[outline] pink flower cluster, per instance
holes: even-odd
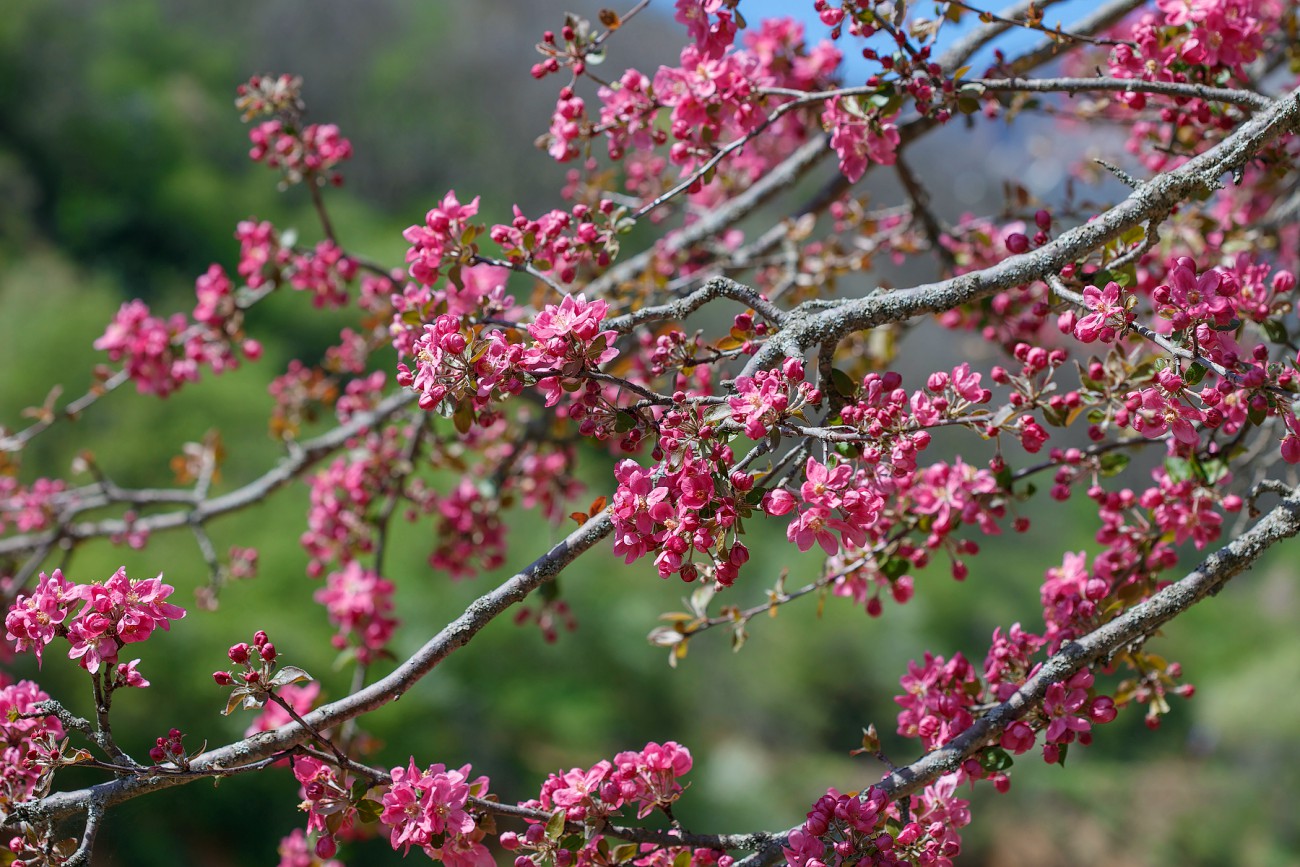
[[[546,810],[565,809],[567,820],[578,822],[602,819],[616,813],[625,806],[636,805],[638,818],[643,818],[657,809],[666,809],[677,800],[682,791],[680,780],[693,766],[689,750],[670,740],[662,744],[650,742],[641,751],[625,751],[616,755],[613,762],[603,760],[586,770],[575,768],[562,774],[551,774],[544,783],[538,799],[520,804],[526,807]]]
[[[1158,0],[1159,12],[1151,11],[1119,26],[1111,33],[1118,41],[1106,61],[1112,77],[1184,83],[1213,81],[1224,87],[1251,86],[1251,74],[1246,69],[1284,29],[1287,4],[1276,0]],[[1132,124],[1128,146],[1152,170],[1164,170],[1187,159],[1184,150],[1164,147],[1172,132],[1178,141],[1207,145],[1217,141],[1240,121],[1238,113],[1200,99],[1179,99],[1159,111],[1159,122],[1143,120]],[[1135,110],[1145,109],[1153,96],[1129,91],[1118,96],[1118,101]]]
[[[174,314],[166,320],[153,316],[143,301],[135,300],[123,304],[103,335],[94,342],[94,348],[107,352],[111,360],[121,362],[140,393],[166,397],[186,382],[197,382],[201,368],[208,367],[218,374],[239,365],[232,343],[241,337],[242,313],[235,307],[232,284],[218,265],[214,265],[196,281],[197,302],[193,325],[183,314]],[[243,340],[241,349],[246,357],[255,360],[261,355],[261,345],[252,340]]]
[[[342,570],[331,572],[326,578],[326,586],[314,594],[314,600],[326,607],[331,622],[340,630],[331,640],[337,649],[353,648],[359,663],[370,664],[385,655],[385,649],[399,622],[392,617],[394,585],[371,570],[365,569],[354,560],[345,564]]]
[[[337,185],[342,182],[341,175],[331,170],[352,156],[351,142],[341,135],[335,124],[310,124],[300,130],[279,120],[267,120],[249,129],[249,138],[252,145],[249,152],[250,159],[281,171],[286,183],[293,184],[310,178],[321,184],[328,181]]]
[[[984,683],[960,653],[948,661],[927,653],[923,664],[909,663],[909,672],[900,680],[905,692],[894,700],[904,708],[899,715],[899,734],[919,738],[927,750],[935,749],[970,727],[980,706],[1007,701],[1039,668],[1032,658],[1044,646],[1054,653],[1061,641],[1027,632],[1016,623],[1009,631],[996,630],[984,666]],[[1087,668],[1048,688],[1042,708],[1010,723],[1002,732],[999,748],[1017,756],[1032,749],[1041,730],[1045,738],[1044,760],[1052,764],[1062,759],[1066,745],[1077,741],[1085,745],[1091,742],[1091,725],[1111,722],[1118,714],[1115,700],[1094,690],[1094,674]],[[965,761],[953,781],[991,779],[1000,792],[1008,790],[1010,780],[1001,772],[1006,765],[973,759]],[[1052,603],[1059,605],[1067,600],[1053,591]],[[1089,606],[1101,597],[1092,592]],[[1048,590],[1044,588],[1044,604],[1049,603]],[[1054,628],[1049,620],[1049,636]],[[1078,566],[1084,555],[1078,555]]]
[[[494,225],[489,232],[490,239],[502,248],[505,259],[515,265],[528,265],[543,273],[552,274],[562,283],[568,284],[576,279],[579,266],[592,262],[601,269],[607,266],[618,249],[613,218],[617,214],[614,201],[602,199],[595,208],[579,203],[570,211],[554,209],[535,220],[525,216],[518,206],[514,206],[514,217],[511,223]]]
[[[893,121],[895,116],[883,117],[865,110],[850,98],[835,97],[828,102],[822,116],[823,125],[831,134],[831,146],[839,157],[840,169],[848,180],[855,182],[863,176],[869,163],[892,165],[901,137]]]
[[[956,831],[970,822],[968,802],[955,796],[959,774],[948,774],[926,787],[919,796],[909,796],[909,818],[906,822],[897,804],[890,803],[882,790],[873,787],[860,794],[843,794],[832,788],[814,804],[802,826],[791,833],[783,852],[789,867],[836,867],[855,864],[874,867],[901,867],[905,865],[926,865],[930,867],[951,867],[952,861],[960,852],[961,840]]]
[[[1174,546],[1190,540],[1200,549],[1219,538],[1223,521],[1221,511],[1239,511],[1243,505],[1240,496],[1225,494],[1221,486],[1229,477],[1202,481],[1193,474],[1177,480],[1163,467],[1152,471],[1156,484],[1138,493],[1128,488],[1109,492],[1096,485],[1087,492],[1097,505],[1101,526],[1095,537],[1104,548],[1089,569],[1086,554],[1066,554],[1061,565],[1048,570],[1040,592],[1049,650],[1054,652],[1061,643],[1091,630],[1100,624],[1101,611],[1109,607],[1107,601],[1121,595],[1129,598],[1150,591],[1158,573],[1173,566],[1178,561]]]
[[[447,313],[424,325],[423,332],[413,343],[414,370],[404,362],[398,364],[397,384],[420,391],[419,404],[426,411],[438,408],[445,403],[451,409],[470,413],[485,427],[494,417],[490,404],[522,391],[524,384],[520,369],[524,350],[520,344],[510,342],[502,331],[467,328],[459,317]]]
[[[676,165],[684,176],[717,153],[722,145],[753,133],[771,114],[764,111],[789,99],[760,92],[764,87],[813,92],[832,88],[841,53],[827,40],[810,48],[805,44],[802,25],[792,19],[770,19],[746,30],[743,49],[734,46],[739,21],[728,5],[710,0],[680,0],[676,19],[686,25],[693,41],[684,48],[676,65],[664,65],[651,75],[629,68],[613,83],[599,87],[599,122],[589,119],[584,101],[567,88],[561,91],[545,146],[556,159],[571,160],[582,154],[582,141],[604,134],[611,159],[623,162],[626,189],[649,200],[672,182],[665,175],[666,168]],[[734,150],[715,166],[711,182],[696,181],[687,192],[694,204],[707,208],[756,180],[808,138],[808,108],[779,117],[745,147]],[[670,142],[666,156],[658,150]]]
[[[674,19],[686,26],[689,37],[705,57],[717,57],[723,55],[733,44],[738,28],[738,24],[731,9],[725,7],[724,0],[676,0]]]
[[[430,287],[439,280],[445,259],[461,263],[471,252],[462,245],[470,244],[475,233],[469,220],[478,213],[479,196],[466,204],[461,204],[453,191],[449,191],[440,204],[427,212],[424,226],[412,226],[403,231],[403,236],[412,246],[407,250],[406,258],[412,279]]]
[[[736,378],[734,395],[728,399],[733,421],[743,426],[746,436],[756,441],[764,439],[791,415],[801,410],[806,404],[815,406],[821,403],[822,393],[810,383],[804,382],[804,367],[800,359],[787,358],[778,370],[759,370],[753,377],[743,376]]]
[[[769,515],[780,516],[798,508],[797,515],[787,527],[787,538],[802,551],[808,551],[815,542],[830,556],[838,552],[841,542],[833,533],[839,532],[846,547],[865,548],[867,543],[867,530],[877,521],[885,500],[877,491],[863,484],[862,472],[855,473],[849,464],[824,465],[811,456],[806,463],[804,480],[797,497],[785,488],[776,488],[766,494],[763,501],[763,508]],[[837,511],[840,517],[832,517]]]
[[[322,577],[329,563],[345,564],[373,548],[374,526],[368,514],[372,504],[385,495],[390,495],[400,476],[394,472],[395,463],[401,460],[408,433],[402,427],[389,426],[358,439],[358,446],[350,456],[337,458],[325,468],[310,477],[311,505],[308,514],[308,527],[299,540],[311,559],[306,570],[311,577]]]
[[[303,798],[299,808],[308,813],[306,833],[319,833],[314,851],[318,858],[331,859],[337,852],[336,836],[351,831],[355,821],[357,809],[350,796],[349,780],[340,777],[338,769],[312,756],[293,756],[293,774],[300,784]]]
[[[485,429],[498,418],[493,404],[521,392],[531,375],[546,396],[546,406],[555,406],[566,392],[575,392],[565,412],[568,418],[579,422],[583,435],[610,435],[613,427],[607,400],[598,382],[582,382],[588,373],[619,354],[613,344],[617,333],[599,328],[609,309],[605,300],[589,301],[581,295],[565,297],[559,305],[547,305],[526,328],[532,343],[517,343],[504,330],[475,328],[448,312],[436,317],[413,342],[414,370],[404,362],[398,364],[398,384],[420,391],[419,406],[457,416],[458,429],[464,435],[473,423]]]
[[[379,818],[390,830],[390,842],[393,849],[403,848],[407,854],[412,845],[422,848],[429,857],[441,861],[449,867],[491,867],[494,862],[488,849],[481,842],[485,832],[479,829],[467,806],[470,797],[483,797],[488,792],[489,780],[483,775],[471,781],[469,764],[457,770],[448,770],[443,764],[435,764],[423,771],[419,770],[411,757],[408,768],[396,767],[391,770],[392,783],[382,797],[383,811]]]
[[[948,660],[926,652],[922,666],[911,660],[908,665],[908,673],[899,680],[905,692],[894,699],[903,709],[898,716],[898,733],[905,737],[918,738],[927,752],[943,744],[969,727],[975,721],[972,712],[977,697],[969,687],[978,682],[972,665],[959,652]]]
[[[429,557],[429,566],[446,572],[454,580],[476,576],[477,572],[499,568],[505,561],[505,528],[500,518],[500,504],[495,498],[485,496],[472,479],[464,477],[448,494],[436,496],[437,526],[434,537],[439,541]]]
[[[44,648],[57,637],[67,638],[71,645],[68,655],[91,673],[98,672],[101,664],[116,665],[109,673],[110,683],[119,686],[148,686],[135,669],[139,660],[117,665],[118,653],[125,645],[144,641],[157,629],[170,630],[170,621],[184,618],[185,610],[165,601],[175,590],[162,582],[160,577],[139,581],[130,580],[121,567],[105,583],[76,584],[65,579],[60,569],[50,574],[40,573],[37,587],[31,595],[19,594],[5,618],[8,639],[15,642],[16,651],[32,650],[40,661]]]
[[[35,705],[51,698],[36,684],[26,679],[0,687],[0,799],[7,805],[13,805],[29,799],[50,773],[50,768],[40,765],[40,759],[49,752],[49,745],[64,736],[64,731],[57,718],[51,715],[40,715],[23,718],[22,714],[35,713]]]
[[[746,546],[736,538],[737,497],[752,488],[753,477],[739,472],[723,477],[720,486],[715,479],[714,465],[729,466],[732,462],[730,447],[715,443],[716,459],[701,460],[689,449],[683,453],[675,470],[662,465],[649,470],[628,459],[620,462],[614,472],[619,485],[613,498],[614,552],[628,563],[656,551],[655,565],[663,579],[677,573],[689,583],[700,576],[700,568],[694,561],[694,554],[701,554],[712,575],[722,586],[731,586],[750,554]],[[729,534],[735,541],[727,545]]]
[[[1090,670],[1083,669],[1064,682],[1053,683],[1049,686],[1044,700],[1042,712],[1047,721],[1045,732],[1044,760],[1050,764],[1058,763],[1062,755],[1061,746],[1078,741],[1086,746],[1091,740],[1090,732],[1093,723],[1105,724],[1118,716],[1114,700],[1108,696],[1090,694],[1095,678]]]
[[[1115,76],[1168,81],[1188,81],[1191,76],[1186,67],[1207,67],[1212,74],[1228,70],[1241,77],[1244,65],[1253,61],[1263,46],[1265,36],[1280,20],[1283,5],[1275,0],[1157,0],[1156,5],[1162,14],[1144,13],[1132,27],[1128,38],[1133,44],[1118,44],[1110,53],[1110,74]],[[1134,93],[1127,100],[1133,108],[1142,108],[1145,103]]]
[[[66,482],[56,479],[38,478],[29,486],[21,485],[12,475],[0,474],[0,533],[7,532],[10,522],[22,533],[47,529],[55,519],[58,496],[67,490]]]
[[[240,243],[240,259],[237,271],[251,289],[258,289],[269,284],[272,288],[287,283],[297,291],[311,292],[315,307],[343,307],[349,302],[347,285],[354,280],[358,272],[358,264],[330,240],[321,240],[314,249],[301,252],[285,244],[281,236],[269,221],[256,222],[250,219],[238,223],[235,236]]]
[[[579,495],[584,488],[583,484],[573,477],[575,455],[571,447],[560,446],[552,448],[546,447],[529,448],[516,463],[520,471],[517,480],[524,508],[539,508],[546,519],[559,523],[565,516],[565,507],[568,502]]]
[[[528,332],[535,342],[524,351],[521,362],[524,369],[541,377],[536,383],[546,396],[546,406],[554,406],[563,394],[565,384],[579,378],[583,372],[597,368],[618,355],[619,350],[612,345],[618,336],[614,331],[600,330],[609,305],[603,300],[588,301],[582,293],[576,296],[566,295],[560,305],[547,305],[528,327]]]
[[[291,262],[292,269],[289,279],[290,284],[294,289],[312,293],[315,307],[342,307],[348,303],[349,298],[345,285],[353,280],[357,272],[357,263],[343,253],[342,249],[329,240],[321,240],[312,252],[293,255]]]

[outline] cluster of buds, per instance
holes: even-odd
[[[276,671],[278,651],[270,641],[265,631],[259,630],[254,636],[252,645],[241,642],[231,646],[227,654],[232,663],[243,667],[242,671],[219,670],[213,673],[213,680],[220,686],[235,686],[222,713],[227,715],[241,705],[246,709],[261,708],[277,689],[286,685],[312,680],[311,676],[302,669],[292,666],[285,666]]]
[[[298,115],[306,108],[300,96],[302,77],[282,74],[278,76],[254,76],[236,88],[236,106],[241,112],[241,118],[245,123],[259,116],[280,114],[294,116]]]
[[[184,735],[178,728],[172,728],[165,737],[161,736],[156,738],[155,745],[149,751],[150,758],[157,766],[169,762],[182,770],[188,770],[190,762],[193,758],[202,752],[205,747],[201,747],[192,754],[188,754],[182,742]]]

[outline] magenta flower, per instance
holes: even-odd
[[[1169,430],[1177,440],[1185,444],[1194,446],[1199,443],[1199,437],[1194,423],[1204,421],[1204,415],[1201,411],[1183,403],[1173,396],[1166,396],[1161,390],[1149,387],[1138,393],[1141,401],[1139,407],[1133,416],[1133,428],[1148,438],[1157,438]]]
[[[1084,343],[1090,343],[1100,339],[1103,343],[1112,341],[1118,329],[1127,325],[1133,318],[1125,305],[1121,288],[1116,282],[1108,282],[1103,290],[1090,286],[1085,288],[1083,294],[1084,303],[1091,312],[1077,321],[1074,327],[1074,335]]]
[[[481,777],[471,783],[468,779],[469,765],[457,771],[448,771],[443,764],[433,764],[424,772],[419,771],[412,756],[406,769],[399,767],[392,770],[392,783],[382,799],[384,808],[379,820],[391,829],[390,843],[394,849],[403,847],[407,853],[413,844],[429,850],[433,846],[435,835],[446,835],[445,845],[476,831],[475,821],[465,808],[472,789],[482,795],[488,787],[487,777]],[[472,840],[454,844],[455,851],[469,859],[479,857]]]
[[[19,652],[32,648],[40,664],[43,648],[52,641],[65,621],[72,607],[81,601],[79,588],[64,578],[61,570],[57,569],[49,575],[40,572],[37,586],[31,596],[19,595],[5,618],[8,639],[15,642],[15,649]]]
[[[828,102],[822,116],[823,126],[831,132],[831,146],[839,157],[841,171],[849,181],[860,180],[870,162],[886,165],[895,163],[895,153],[900,141],[900,135],[892,117],[886,119],[849,108],[846,100],[836,97]]]

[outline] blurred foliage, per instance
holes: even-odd
[[[550,206],[562,171],[527,146],[542,127],[553,93],[526,75],[528,45],[554,18],[542,4],[283,3],[9,0],[0,29],[0,417],[11,427],[57,383],[71,396],[88,385],[93,342],[122,300],[141,296],[162,313],[189,308],[194,277],[214,261],[234,265],[233,224],[251,214],[318,234],[303,191],[276,192],[274,175],[245,161],[246,135],[231,106],[234,85],[255,71],[303,73],[313,118],[338,122],[358,149],[347,187],[329,199],[343,243],[375,260],[401,262],[401,231],[447,188],[485,196],[485,212],[505,212],[512,200]],[[864,788],[883,771],[871,761],[848,759],[863,726],[875,721],[895,762],[909,760],[912,747],[892,736],[897,677],[927,649],[980,659],[994,625],[1038,621],[1037,583],[1062,552],[1089,547],[1094,520],[1085,501],[1038,513],[1034,502],[1024,507],[1040,525],[1029,536],[987,540],[965,583],[952,583],[943,558],[919,577],[917,600],[874,621],[842,600],[805,600],[751,625],[751,642],[733,656],[721,631],[698,638],[676,671],[642,637],[690,588],[658,581],[645,563],[627,568],[603,546],[563,574],[561,588],[582,625],[550,646],[534,630],[498,621],[395,704],[367,719],[385,763],[473,762],[508,800],[534,794],[545,774],[658,740],[675,739],[691,747],[698,762],[678,815],[691,830],[732,831],[787,828],[828,785]],[[1160,645],[1201,689],[1152,736],[1135,710],[1101,731],[1093,748],[1071,753],[1068,773],[1026,756],[1009,797],[978,796],[964,864],[1283,864],[1294,858],[1300,830],[1292,805],[1300,793],[1291,742],[1300,713],[1300,601],[1285,553],[1179,621]],[[208,675],[226,664],[223,648],[266,628],[287,659],[314,672],[330,698],[346,694],[351,671],[337,669],[297,538],[305,526],[306,488],[296,483],[259,506],[212,525],[219,552],[236,543],[260,549],[260,577],[228,586],[215,613],[197,611],[139,649],[154,687],[115,704],[116,732],[138,754],[174,725],[193,747],[238,738],[249,718],[218,716],[223,696]],[[342,320],[313,311],[307,299],[287,293],[256,309],[249,328],[267,347],[263,361],[157,401],[124,389],[73,423],[39,437],[23,455],[22,477],[63,474],[77,450],[90,447],[101,467],[122,484],[166,484],[168,459],[218,425],[229,454],[218,493],[262,473],[280,454],[266,433],[267,383],[292,357],[318,358]],[[301,822],[288,772],[271,772],[140,799],[113,810],[98,843],[96,864],[274,864],[276,840]],[[501,575],[453,585],[425,564],[429,524],[398,528],[387,570],[399,585],[399,656],[411,652]],[[192,538],[175,533],[156,537],[142,553],[101,543],[80,548],[64,567],[80,581],[106,577],[122,563],[136,578],[163,571],[183,599],[208,579]],[[755,536],[754,557],[731,601],[758,602],[792,552],[775,524]],[[17,665],[78,713],[89,711],[89,693],[72,663],[53,654],[39,674],[23,659]],[[521,565],[568,530],[512,514],[509,563]],[[584,471],[592,495],[609,494],[611,459],[591,454]],[[674,43],[641,37],[620,43],[644,67]],[[396,863],[397,855],[374,843],[345,853],[353,863]],[[816,560],[795,558],[791,587],[815,575]],[[637,24],[650,37],[672,26],[651,17]],[[69,773],[62,786],[95,781]]]

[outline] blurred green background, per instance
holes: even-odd
[[[318,237],[304,191],[277,192],[275,175],[246,161],[247,135],[232,106],[234,86],[255,72],[303,74],[311,120],[337,122],[356,147],[346,187],[329,195],[343,245],[374,260],[401,262],[401,232],[450,187],[466,198],[481,193],[489,220],[517,201],[532,210],[556,206],[563,170],[529,145],[545,127],[556,85],[530,80],[531,43],[574,3],[254,2],[7,0],[0,27],[0,418],[10,428],[56,384],[78,395],[102,356],[90,348],[122,301],[142,296],[161,314],[192,307],[193,278],[214,261],[234,269],[234,223],[252,214]],[[1029,536],[986,540],[966,583],[951,582],[944,563],[918,578],[917,600],[876,620],[833,598],[820,618],[811,599],[753,625],[747,647],[734,655],[720,631],[698,639],[676,671],[643,639],[661,612],[680,609],[685,585],[658,581],[648,563],[625,567],[602,546],[564,573],[561,588],[582,625],[553,646],[504,618],[366,726],[384,743],[377,762],[473,762],[506,801],[530,797],[547,774],[660,739],[689,745],[697,761],[678,815],[692,831],[741,831],[788,828],[827,787],[861,788],[879,777],[880,766],[848,756],[865,724],[876,722],[895,761],[908,761],[914,747],[893,737],[897,677],[925,650],[982,659],[992,628],[1019,620],[1038,628],[1037,582],[1063,551],[1089,548],[1095,521],[1082,501],[1044,511]],[[1294,555],[1284,551],[1178,622],[1158,645],[1199,688],[1193,701],[1178,701],[1159,733],[1146,732],[1139,710],[1100,730],[1094,748],[1072,752],[1065,772],[1026,756],[1007,796],[978,792],[962,864],[1287,864],[1300,852],[1294,734],[1300,726],[1300,645]],[[137,755],[173,725],[195,746],[237,738],[250,718],[219,716],[223,693],[209,679],[229,644],[267,628],[287,659],[315,673],[330,698],[345,694],[350,672],[334,670],[325,612],[313,602],[298,537],[305,525],[306,487],[297,483],[268,502],[211,526],[219,552],[236,543],[260,549],[259,578],[227,587],[217,613],[197,612],[139,648],[152,689],[120,697],[114,709],[119,737]],[[22,455],[21,479],[61,474],[84,447],[121,484],[163,484],[180,445],[218,427],[230,452],[218,493],[253,478],[279,456],[266,431],[267,383],[293,357],[316,360],[345,320],[313,311],[308,298],[285,292],[250,315],[250,331],[267,346],[265,359],[161,401],[123,389],[82,418],[40,437]],[[289,773],[277,771],[137,800],[113,810],[96,846],[97,865],[274,864],[277,839],[303,822]],[[427,567],[429,523],[399,526],[387,572],[399,584],[399,655],[412,651],[499,576],[454,585]],[[98,543],[77,551],[68,572],[80,582],[105,578],[120,564],[137,578],[163,571],[184,603],[207,576],[191,536],[156,536],[142,553]],[[815,575],[816,560],[793,558],[774,523],[729,601],[757,602],[786,562],[795,585]],[[676,52],[677,28],[666,16],[636,22],[637,35],[614,44],[616,62],[650,69]],[[14,664],[79,713],[89,712],[89,691],[72,663],[52,653],[39,675],[24,658]],[[524,564],[563,533],[530,514],[511,514],[509,566]],[[582,470],[592,496],[610,493],[610,458],[589,453]],[[398,855],[375,843],[344,849],[350,864],[397,863]],[[96,779],[67,773],[68,786]]]

